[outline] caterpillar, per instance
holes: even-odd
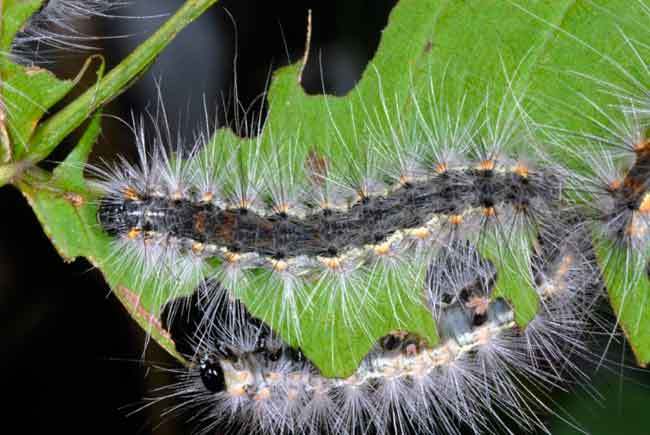
[[[645,273],[645,254],[648,248],[648,233],[650,221],[650,193],[648,189],[650,170],[650,139],[646,135],[650,120],[645,109],[632,106],[622,107],[622,123],[617,124],[618,130],[609,129],[610,137],[589,136],[586,140],[597,143],[590,151],[591,155],[585,158],[591,170],[575,173],[572,181],[574,185],[573,190],[580,193],[586,206],[585,216],[590,216],[597,226],[596,238],[612,243],[616,248],[628,251],[626,256],[641,262],[634,268],[640,273]]]
[[[300,317],[318,295],[327,295],[323,317],[343,306],[362,306],[343,320],[349,326],[363,328],[378,292],[387,292],[395,304],[404,304],[403,297],[418,305],[428,266],[442,249],[473,243],[505,277],[516,281],[534,297],[531,252],[539,232],[550,227],[565,228],[568,221],[561,218],[565,206],[561,199],[563,179],[561,168],[530,149],[534,139],[519,104],[500,102],[497,116],[482,123],[475,122],[480,112],[466,118],[440,107],[424,114],[413,96],[415,109],[410,126],[398,126],[406,135],[384,134],[369,120],[364,138],[346,148],[369,140],[364,162],[355,162],[348,168],[334,168],[326,154],[289,145],[290,162],[279,162],[277,150],[265,151],[260,134],[250,147],[226,151],[232,144],[206,145],[203,133],[190,146],[189,158],[181,158],[182,143],[171,144],[161,121],[150,139],[141,126],[135,130],[139,161],[134,165],[122,159],[116,164],[93,168],[100,197],[97,216],[100,227],[113,238],[113,260],[122,271],[136,268],[142,280],[159,280],[162,287],[197,281],[206,276],[219,281],[237,297],[251,289],[259,294],[280,292],[280,306],[271,308],[295,340],[301,341]],[[529,299],[523,308],[534,313],[536,302]]]
[[[209,327],[203,322],[191,335],[187,349],[190,364],[177,383],[165,388],[165,397],[174,396],[180,401],[169,412],[191,415],[188,419],[198,425],[197,433],[211,433],[217,430],[227,433],[438,433],[491,433],[502,430],[511,433],[517,428],[526,431],[545,430],[542,419],[535,413],[551,411],[543,399],[548,390],[564,383],[584,383],[588,378],[576,362],[576,356],[589,356],[585,338],[589,335],[595,304],[601,293],[597,270],[584,238],[572,237],[559,251],[541,250],[537,256],[536,290],[542,302],[539,312],[524,330],[517,326],[512,308],[503,298],[492,298],[490,282],[482,278],[496,273],[486,261],[477,261],[475,252],[469,248],[454,258],[468,277],[474,271],[473,291],[468,289],[466,280],[457,281],[440,275],[445,269],[432,266],[426,293],[430,304],[439,308],[431,311],[441,333],[441,341],[435,346],[413,333],[395,331],[380,339],[351,376],[344,378],[325,378],[298,348],[287,345],[267,325],[250,315],[240,302],[228,298],[222,299]],[[446,283],[448,298],[430,291],[432,286]],[[181,343],[181,333],[173,320],[168,327]],[[480,304],[474,300],[478,295],[486,298]],[[555,261],[546,262],[549,254]]]
[[[62,48],[68,50],[87,50],[93,48],[87,44],[96,37],[85,34],[79,29],[75,21],[84,20],[95,17],[112,17],[115,10],[124,7],[131,2],[124,0],[45,0],[38,11],[32,15],[13,41],[12,54],[15,58],[24,62],[33,61],[48,56],[48,52],[53,49]]]

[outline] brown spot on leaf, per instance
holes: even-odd
[[[79,208],[84,205],[85,201],[84,197],[76,193],[72,192],[65,192],[64,195],[65,200],[72,204],[75,208]]]
[[[154,327],[162,337],[173,343],[171,336],[168,331],[164,329],[160,320],[160,319],[144,308],[141,304],[139,295],[124,286],[118,286],[117,291],[125,302],[131,314],[146,322],[146,324]]]
[[[43,72],[47,70],[44,69],[39,67],[33,66],[26,68],[26,74],[29,76],[35,75]]]
[[[10,138],[6,126],[6,113],[0,101],[0,163],[7,163],[11,161],[13,156]]]

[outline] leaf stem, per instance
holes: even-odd
[[[154,62],[159,53],[165,48],[182,29],[198,17],[219,0],[187,0],[183,6],[151,36],[95,85],[39,126],[30,140],[28,161],[33,164],[43,159],[68,135],[83,123],[89,115],[124,91],[150,64]]]
[[[0,165],[0,187],[8,183],[12,183],[15,179],[19,177],[22,172],[28,167],[31,166],[28,162],[21,161],[4,165]]]

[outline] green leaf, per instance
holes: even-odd
[[[479,249],[483,256],[492,262],[498,271],[497,278],[493,291],[493,297],[502,297],[509,301],[515,310],[515,320],[521,327],[525,327],[537,314],[539,306],[539,298],[534,286],[531,262],[531,252],[536,235],[520,228],[509,231],[488,231],[481,241]],[[526,274],[525,271],[532,271]]]
[[[46,121],[38,126],[30,142],[30,161],[37,162],[44,158],[69,134],[81,125],[88,116],[120,94],[141,74],[153,63],[158,55],[173,39],[182,29],[193,21],[218,0],[186,0],[183,6],[150,37],[134,50],[130,55],[114,68],[94,86]]]
[[[51,175],[31,166],[47,156],[61,141],[101,107],[121,92],[150,65],[155,58],[183,27],[189,24],[218,0],[188,0],[155,34],[142,44],[128,57],[103,78],[103,63],[98,72],[99,82],[63,109],[41,124],[37,124],[45,109],[56,102],[74,83],[67,81],[60,81],[44,70],[34,70],[11,64],[4,64],[9,78],[16,78],[12,83],[4,83],[3,89],[18,98],[24,96],[15,89],[32,92],[31,86],[39,89],[32,93],[34,98],[43,100],[27,99],[30,104],[15,113],[8,129],[16,131],[15,137],[30,140],[20,153],[22,159],[0,167],[0,185],[9,180],[17,185],[32,206],[46,233],[65,261],[72,261],[79,256],[84,256],[102,271],[115,293],[139,324],[170,353],[182,361],[182,357],[176,351],[168,333],[163,330],[157,318],[161,301],[170,298],[164,293],[154,301],[150,296],[161,294],[152,284],[142,292],[139,286],[129,287],[126,283],[141,284],[135,275],[125,276],[121,270],[115,270],[109,262],[109,238],[101,232],[96,219],[96,195],[82,178],[82,168],[92,145],[100,131],[99,114],[92,120],[79,143],[64,162]],[[35,75],[37,79],[28,79],[30,73]]]
[[[17,33],[24,28],[28,19],[41,8],[44,0],[4,0],[2,4],[2,25],[0,28],[0,53],[6,54],[11,51],[13,41]]]
[[[35,162],[36,147],[28,144],[41,119],[47,111],[70,92],[89,68],[93,60],[97,58],[101,60],[97,73],[100,78],[103,74],[104,66],[103,58],[95,55],[87,59],[77,77],[71,80],[61,80],[48,70],[36,67],[27,67],[7,62],[2,65],[1,73],[4,80],[1,93],[4,104],[0,111],[5,120],[0,119],[0,144],[5,150],[0,156],[4,156],[4,163],[15,162],[0,168],[0,185],[11,177],[15,176],[12,170],[18,173]],[[3,168],[9,176],[3,177]]]
[[[4,84],[2,90],[2,96],[7,108],[7,125],[15,159],[20,159],[30,150],[25,147],[37,126],[38,122],[47,110],[63,98],[74,86],[76,82],[69,80],[60,80],[50,71],[36,67],[25,67],[17,65],[10,65],[4,72]]]
[[[85,188],[85,180],[83,174],[87,161],[88,157],[101,133],[101,121],[102,113],[98,112],[93,116],[79,142],[63,162],[53,172],[53,180],[59,185],[65,186],[69,189],[81,191]]]
[[[138,324],[146,331],[165,349],[180,361],[184,361],[183,357],[177,353],[173,342],[168,332],[164,330],[158,319],[158,312],[151,312],[146,308],[154,304],[142,297],[139,292],[120,283],[115,276],[107,273],[109,267],[106,263],[109,253],[107,248],[110,239],[99,231],[97,227],[95,200],[92,192],[80,188],[78,165],[68,166],[62,163],[52,175],[35,168],[28,170],[17,184],[41,223],[45,232],[65,261],[72,262],[76,257],[85,256],[95,266],[103,271],[115,294]],[[98,118],[94,118],[79,144],[67,162],[75,161],[86,147],[87,141],[99,134]],[[155,293],[151,288],[147,294]],[[120,274],[122,281],[124,276]],[[139,282],[135,279],[131,282]]]
[[[1,94],[2,104],[0,105],[2,112],[0,119],[0,163],[7,163],[23,155],[27,142],[41,117],[55,104],[71,90],[75,83],[74,81],[57,79],[52,73],[42,68],[22,66],[14,63],[10,60],[13,40],[17,33],[25,27],[30,16],[39,10],[43,0],[10,0],[3,3],[2,12],[2,26],[0,26],[0,53],[2,53],[0,65]]]
[[[411,96],[414,92],[420,104],[427,105],[431,83],[451,106],[464,96],[466,108],[480,108],[489,92],[488,115],[494,120],[511,94],[525,93],[530,99],[528,110],[536,121],[588,132],[596,129],[588,117],[597,114],[586,98],[602,106],[616,101],[615,97],[602,91],[596,80],[586,80],[574,72],[578,71],[615,83],[621,80],[621,68],[634,72],[637,60],[629,55],[629,45],[621,33],[640,40],[648,26],[638,26],[638,17],[644,16],[643,4],[626,0],[575,1],[561,0],[550,2],[531,1],[473,0],[465,1],[401,0],[391,13],[377,53],[353,92],[342,98],[306,95],[300,85],[301,65],[286,67],[274,75],[268,96],[270,112],[262,142],[265,149],[279,149],[272,135],[283,131],[299,148],[295,155],[306,155],[310,149],[327,149],[335,168],[344,168],[352,162],[364,162],[366,148],[356,145],[363,119],[371,118],[376,124],[409,116],[413,110]],[[405,296],[414,292],[387,272],[367,284],[375,297],[372,307],[361,305],[340,308],[325,320],[322,310],[307,311],[302,317],[303,350],[326,375],[348,375],[377,338],[395,328],[418,332],[435,344],[436,332],[431,317],[421,305]],[[102,270],[111,286],[128,306],[141,308],[140,322],[158,314],[162,305],[174,292],[151,281],[143,282],[133,269],[125,273],[109,260],[109,240],[97,226],[91,192],[85,189],[76,190],[85,200],[79,209],[71,206],[62,193],[47,192],[43,185],[25,181],[19,185],[28,195],[48,233],[65,256],[85,255]],[[97,86],[37,128],[32,140],[40,159],[94,110],[115,96],[133,76],[134,68],[144,69],[154,57],[136,63],[130,56],[125,65],[111,72]],[[498,285],[500,294],[513,301],[520,324],[526,324],[537,303],[528,281],[515,271],[527,268],[516,249],[505,255],[486,246],[484,253],[494,252],[503,263]],[[255,294],[252,284],[238,293],[252,311],[267,320],[289,340],[296,340],[277,317],[278,294]],[[245,151],[257,145],[222,130],[211,145],[219,154],[229,155],[240,143]],[[373,311],[366,325],[349,324],[343,308]],[[637,348],[645,338],[642,333],[630,334],[630,320],[637,319],[623,309],[621,322]],[[325,292],[317,292],[312,306],[319,308],[330,303]],[[522,142],[520,151],[524,154],[534,145]],[[191,291],[193,282],[178,291],[181,295]],[[644,59],[648,57],[648,46],[640,46]],[[571,115],[567,107],[575,107],[580,116]],[[169,350],[170,343],[157,336]],[[611,280],[612,288],[617,289],[617,280]]]
[[[650,256],[628,249],[601,237],[597,237],[596,248],[596,253],[604,275],[606,285],[612,306],[619,317],[619,321],[627,337],[639,365],[646,366],[650,361],[650,280],[648,276],[647,266]]]

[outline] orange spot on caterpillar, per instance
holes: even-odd
[[[411,234],[416,238],[423,240],[424,240],[431,236],[431,233],[427,228],[423,227],[419,227],[421,228],[416,228],[412,230]]]
[[[440,352],[435,354],[431,355],[431,359],[432,365],[437,366],[445,365],[450,363],[453,359],[457,349],[454,349],[458,346],[454,342],[448,341],[445,345],[440,348]]]
[[[199,255],[203,253],[205,248],[205,246],[203,243],[197,242],[195,243],[193,243],[191,247],[192,252],[196,255]]]
[[[448,165],[445,163],[439,163],[435,165],[434,169],[436,173],[441,174],[442,174],[448,171]]]
[[[650,193],[645,193],[641,202],[639,206],[639,212],[645,214],[650,214]]]
[[[482,327],[477,331],[476,338],[476,342],[480,345],[485,345],[492,339],[492,335],[490,330],[486,327]]]
[[[127,234],[127,238],[131,240],[133,240],[137,238],[141,235],[142,231],[141,229],[137,228],[131,228]]]
[[[240,385],[238,388],[241,388],[245,391],[246,386],[254,383],[253,375],[247,370],[234,370],[229,373],[231,373],[231,377],[236,383]]]
[[[170,198],[174,201],[179,201],[185,198],[182,192],[177,190],[171,193]]]
[[[558,269],[557,276],[560,277],[564,277],[569,271],[570,267],[573,262],[573,256],[571,255],[566,255],[563,259],[559,268]]]
[[[249,210],[251,207],[254,203],[254,199],[250,198],[241,198],[236,202],[234,202],[232,207],[230,208],[239,209]]]
[[[233,387],[235,388],[230,388],[228,392],[233,396],[238,397],[242,397],[246,395],[246,392],[244,388],[242,387]]]
[[[285,271],[288,269],[289,265],[286,261],[282,260],[272,260],[272,267],[274,271],[280,273]]]
[[[496,216],[496,211],[494,207],[485,207],[482,212],[485,217],[492,217]]]
[[[609,192],[613,192],[619,190],[622,186],[622,181],[617,179],[610,182],[607,188]]]
[[[486,159],[478,163],[477,167],[475,167],[479,170],[486,171],[494,170],[496,163],[494,160],[490,159]]]
[[[278,214],[289,214],[291,208],[289,204],[285,202],[281,203],[275,204],[273,206],[273,211]]]
[[[210,192],[204,192],[200,198],[200,202],[207,203],[211,203],[214,198],[214,193]]]
[[[341,259],[336,257],[334,258],[322,258],[321,261],[326,267],[332,270],[340,270],[341,266]]]
[[[408,175],[400,175],[399,179],[398,181],[401,186],[406,186],[412,183],[414,178]]]
[[[289,388],[287,391],[287,398],[289,401],[293,401],[299,398],[299,393],[297,389],[293,388]]]
[[[637,155],[642,154],[650,153],[650,138],[643,138],[642,140],[637,143],[633,146],[634,151]]]
[[[574,256],[568,254],[563,257],[551,280],[546,280],[541,287],[543,294],[546,297],[552,296],[560,291],[566,290],[566,284],[565,277],[569,272],[574,260]]]
[[[224,254],[224,258],[227,262],[232,264],[236,263],[241,259],[241,255],[240,254],[228,251]]]
[[[629,192],[624,192],[625,197],[629,199],[635,197],[633,196],[639,195],[644,192],[645,186],[645,182],[636,175],[628,174],[623,183],[623,187],[627,188]]]
[[[126,200],[127,199],[133,201],[140,201],[141,199],[140,195],[138,193],[134,188],[130,187],[126,187],[122,192]]]
[[[456,225],[457,226],[462,224],[463,222],[463,216],[460,214],[455,214],[457,215],[452,215],[449,217],[449,221],[452,225]]]
[[[380,256],[384,256],[390,253],[390,244],[388,243],[384,243],[374,247],[374,251],[376,255]]]
[[[523,178],[527,178],[529,174],[529,168],[524,164],[520,162],[519,162],[512,168],[512,172],[517,175],[518,175]]]

